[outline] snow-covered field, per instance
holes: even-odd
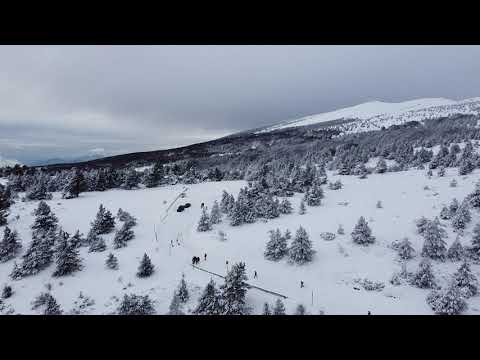
[[[54,265],[36,275],[17,281],[10,280],[9,275],[13,266],[13,260],[0,265],[0,285],[11,284],[15,294],[4,302],[11,305],[17,314],[37,313],[31,309],[31,301],[51,284],[53,294],[64,312],[71,310],[80,292],[96,300],[90,313],[105,314],[114,312],[119,303],[113,297],[121,299],[124,293],[149,294],[153,300],[158,314],[166,313],[174,291],[184,272],[191,296],[184,310],[193,309],[201,292],[212,275],[191,268],[191,258],[195,255],[201,257],[200,267],[221,274],[227,273],[226,263],[245,261],[250,283],[286,295],[285,302],[287,313],[293,313],[297,304],[303,303],[310,314],[366,314],[370,311],[374,314],[433,314],[424,300],[429,291],[409,286],[394,286],[389,283],[392,274],[401,269],[395,253],[388,245],[393,241],[408,237],[419,254],[424,240],[416,234],[414,220],[422,216],[432,218],[455,197],[460,201],[473,190],[479,174],[478,170],[465,177],[458,176],[457,169],[448,169],[446,176],[427,178],[424,171],[413,170],[404,172],[370,175],[367,179],[329,174],[329,181],[341,180],[345,187],[339,190],[330,190],[324,186],[325,196],[320,207],[308,207],[305,215],[297,215],[301,194],[296,194],[291,200],[296,213],[268,221],[233,227],[225,221],[209,232],[199,233],[196,228],[200,215],[202,201],[210,208],[214,200],[220,200],[223,189],[237,196],[239,189],[246,184],[242,181],[213,182],[189,185],[184,199],[177,200],[165,217],[166,209],[182,190],[183,185],[137,190],[116,190],[82,193],[79,199],[63,200],[58,193],[48,203],[66,231],[72,234],[78,229],[86,235],[101,203],[115,215],[120,207],[138,218],[138,225],[133,228],[136,236],[125,248],[114,250],[112,246],[113,233],[106,236],[107,251],[99,253],[88,253],[86,248],[80,248],[84,269],[71,276],[53,278]],[[278,227],[282,232],[289,228],[293,234],[301,224],[308,232],[316,253],[312,263],[303,266],[287,264],[286,260],[272,262],[264,259],[263,254],[270,230]],[[32,212],[39,202],[17,202],[12,207],[8,225],[19,232],[25,250],[31,240],[30,227],[34,219]],[[364,216],[372,229],[377,242],[367,248],[352,243],[350,233],[360,216]],[[247,300],[255,314],[261,314],[263,302],[274,303],[275,296],[252,289],[247,292]],[[439,283],[443,286],[460,264],[448,261],[444,263],[432,262]],[[141,257],[145,252],[150,256],[157,270],[150,278],[140,279],[135,276]],[[383,292],[356,290],[355,278],[365,278],[386,283]],[[480,221],[480,214],[472,210],[472,219],[462,239],[462,245],[469,245],[473,226]],[[119,270],[110,270],[105,267],[105,260],[109,252],[113,252],[119,259]],[[321,240],[320,233],[327,231],[335,233],[340,223],[344,226],[345,235],[337,235],[333,241]],[[469,308],[466,314],[476,314],[480,308],[480,295],[468,300]],[[416,271],[420,257],[408,261],[408,271]],[[193,205],[180,214],[176,212],[177,205],[188,202]],[[448,227],[448,246],[456,239],[449,224],[443,221]],[[227,233],[227,241],[221,242],[216,234],[219,229]],[[475,275],[480,276],[480,265],[471,265]],[[453,177],[459,182],[455,189],[448,185]],[[378,200],[382,202],[383,208],[375,207]],[[258,279],[253,279],[253,271],[258,272]],[[305,282],[305,288],[300,288],[300,280]],[[223,280],[213,277],[219,285]]]

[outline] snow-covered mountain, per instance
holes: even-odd
[[[12,167],[16,165],[17,164],[22,165],[21,163],[16,160],[8,159],[4,159],[0,154],[0,169],[1,167],[5,167],[9,166]]]
[[[386,128],[393,125],[400,125],[410,121],[422,121],[428,119],[439,118],[458,114],[475,115],[480,114],[480,97],[458,101],[442,98],[427,98],[419,99],[397,103],[390,103],[378,101],[369,102],[354,106],[330,112],[313,115],[297,119],[282,122],[256,131],[257,134],[295,127],[318,125],[332,121],[345,120],[351,120],[337,124],[324,124],[328,127],[334,127],[346,134],[375,130],[379,130],[383,127]]]

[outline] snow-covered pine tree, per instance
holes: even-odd
[[[474,191],[470,194],[469,193],[468,198],[470,201],[471,206],[475,208],[480,208],[480,181],[478,181],[475,186],[475,187]]]
[[[426,217],[422,216],[422,217],[416,220],[415,223],[417,229],[417,233],[421,235],[423,234],[427,225],[429,221]]]
[[[245,265],[242,261],[233,265],[225,278],[225,283],[221,285],[220,290],[222,294],[223,314],[226,315],[247,315],[250,310],[246,305],[245,298],[248,287],[246,283],[248,279],[246,274]]]
[[[78,248],[86,244],[86,240],[87,239],[83,238],[83,234],[78,230],[77,229],[75,233],[70,239],[70,243],[73,247]]]
[[[468,201],[463,201],[461,205],[458,208],[455,214],[452,218],[452,227],[456,230],[463,230],[471,220],[471,216],[469,208],[470,204],[469,205]]]
[[[222,212],[228,215],[230,215],[231,211],[232,211],[235,204],[235,200],[233,196],[228,193],[224,190],[223,189],[222,198],[220,204],[220,208]]]
[[[47,177],[44,173],[39,173],[36,177],[36,181],[27,191],[25,195],[25,200],[50,200],[53,198],[52,194],[48,190],[48,186]]]
[[[265,301],[263,308],[262,316],[263,315],[272,315],[272,312],[271,312],[269,304],[266,302]]]
[[[8,210],[12,203],[10,196],[7,191],[7,188],[1,184],[0,185],[0,226],[7,225]]]
[[[2,299],[6,299],[10,298],[13,294],[13,291],[11,286],[7,285],[5,285],[2,290],[2,294],[1,297]]]
[[[182,310],[182,304],[176,291],[175,291],[173,295],[172,300],[169,306],[169,313],[168,311],[167,315],[185,315],[185,314]]]
[[[72,172],[63,190],[62,198],[69,199],[78,197],[81,192],[87,191],[87,184],[85,178],[83,174],[79,169],[75,168]]]
[[[219,205],[217,201],[215,199],[210,215],[210,223],[213,224],[217,224],[221,222],[221,213]]]
[[[412,280],[412,284],[420,288],[427,288],[432,289],[437,287],[434,274],[433,273],[431,264],[428,259],[422,259],[421,263],[420,261],[418,272],[413,275]]]
[[[116,256],[112,253],[108,253],[110,254],[108,255],[105,263],[107,268],[109,269],[116,270],[118,269],[118,260]]]
[[[114,249],[122,248],[127,246],[127,242],[133,239],[135,236],[133,231],[126,221],[120,229],[116,232],[114,237],[113,244]]]
[[[148,277],[152,275],[154,271],[154,266],[151,261],[147,254],[145,253],[142,259],[138,268],[137,275],[137,277],[143,278]]]
[[[100,236],[92,229],[91,229],[87,237],[87,241],[89,244],[89,248],[88,252],[101,252],[105,251],[107,247],[104,239]]]
[[[185,276],[183,273],[181,278],[180,283],[177,290],[177,294],[180,301],[180,302],[185,303],[188,301],[190,296],[188,290],[187,285],[185,280]]]
[[[377,163],[375,170],[375,172],[381,174],[386,172],[387,170],[387,165],[385,159],[382,157],[380,157]]]
[[[137,223],[137,219],[134,217],[129,213],[120,208],[119,207],[117,214],[117,219],[120,221],[125,223],[127,225],[125,226],[131,227],[135,226]]]
[[[211,224],[210,219],[207,212],[207,208],[204,206],[202,209],[202,213],[198,224],[197,227],[197,231],[202,232],[210,231],[212,228]]]
[[[288,241],[292,238],[291,233],[289,229],[288,228],[285,232],[284,237],[286,240],[287,241]]]
[[[472,241],[471,252],[472,250],[473,254],[479,256],[480,254],[480,223],[477,223],[474,228],[473,230]]]
[[[424,257],[430,258],[436,260],[444,260],[447,254],[446,242],[444,240],[447,236],[446,232],[441,226],[437,217],[434,221],[428,221],[422,234],[425,239],[421,254]]]
[[[31,226],[32,232],[32,236],[36,236],[40,237],[47,233],[51,230],[56,230],[57,225],[58,221],[57,217],[53,213],[47,203],[41,200],[36,210],[34,210],[33,214],[35,218],[34,224]]]
[[[460,314],[468,308],[468,306],[460,289],[456,285],[453,281],[446,290],[437,291],[433,291],[428,295],[426,300],[428,304],[436,314],[443,315],[456,315]]]
[[[306,309],[304,305],[303,304],[299,304],[298,306],[297,304],[296,310],[294,314],[295,315],[306,315]]]
[[[72,245],[67,234],[61,231],[57,238],[57,242],[55,250],[56,269],[53,274],[54,277],[65,276],[82,269],[82,261],[79,255],[79,253],[76,247]]]
[[[450,217],[453,217],[457,211],[460,205],[459,204],[458,200],[455,197],[449,205]]]
[[[291,245],[288,251],[289,261],[300,265],[312,261],[315,250],[313,250],[311,241],[310,240],[308,234],[304,228],[300,226],[296,233]]]
[[[323,191],[319,184],[315,183],[313,183],[313,185],[309,188],[305,194],[305,200],[308,206],[317,206],[321,205],[321,200],[324,196]]]
[[[465,261],[453,276],[453,280],[456,286],[462,291],[463,295],[467,298],[474,296],[478,293],[478,286],[479,286],[477,277],[472,273],[469,263]]]
[[[302,199],[300,203],[299,210],[298,214],[302,215],[306,214],[306,208],[304,200]]]
[[[445,168],[444,166],[440,166],[437,172],[437,175],[440,177],[444,177],[445,175]]]
[[[270,230],[270,239],[266,245],[266,249],[264,253],[264,257],[268,260],[276,261],[284,257],[288,252],[288,246],[286,238],[282,234],[278,228],[275,230]]]
[[[21,266],[14,266],[14,269],[11,275],[12,279],[18,279],[26,276],[35,275],[50,265],[53,261],[54,252],[53,248],[57,234],[55,229],[50,229],[46,234],[38,235],[34,235],[29,247],[26,252],[22,257],[23,261]]]
[[[118,315],[152,315],[156,313],[153,302],[147,294],[143,296],[132,294],[125,294],[117,310]]]
[[[138,184],[140,183],[140,179],[138,174],[135,168],[131,168],[126,171],[123,182],[121,188],[129,190],[138,188]]]
[[[279,298],[276,299],[275,305],[273,309],[273,315],[286,315],[285,308],[283,301]]]
[[[147,188],[151,188],[159,186],[164,176],[163,166],[160,162],[156,162],[152,168],[148,173],[145,180],[145,185]]]
[[[287,198],[283,198],[281,202],[280,201],[279,210],[280,214],[290,214],[294,211],[293,210],[291,203]]]
[[[446,206],[444,206],[441,211],[439,215],[440,219],[445,220],[449,220],[451,217],[449,208]]]
[[[94,187],[94,191],[104,191],[108,189],[108,185],[107,178],[105,171],[103,169],[99,169],[96,175],[95,174],[94,184],[93,189]]]
[[[98,235],[110,233],[115,227],[115,222],[114,218],[109,210],[106,210],[102,203],[100,204],[98,212],[97,212],[95,220],[91,223],[92,229]]]
[[[454,179],[452,179],[449,185],[451,187],[457,187],[457,181]]]
[[[363,216],[361,216],[357,224],[351,234],[352,239],[354,243],[362,245],[367,245],[371,244],[375,242],[375,237],[371,235],[371,230],[368,224]]]
[[[220,291],[216,287],[215,282],[211,279],[204,290],[199,299],[197,307],[193,310],[193,314],[198,315],[218,315],[222,314],[222,308],[221,295]]]
[[[411,243],[408,238],[404,238],[398,245],[398,249],[397,249],[399,257],[403,260],[408,260],[414,257],[415,255],[415,251]]]
[[[452,261],[459,261],[463,259],[465,255],[464,249],[462,245],[458,236],[457,237],[455,241],[454,241],[450,247],[447,252],[447,258]]]
[[[16,230],[12,231],[7,225],[4,230],[2,242],[1,240],[0,245],[0,262],[5,262],[10,260],[16,257],[19,253],[22,247],[18,234]]]

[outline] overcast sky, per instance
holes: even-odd
[[[480,46],[0,46],[0,156],[25,162],[36,159],[75,156],[105,150],[107,154],[168,148],[208,140],[238,131],[374,100],[397,102],[422,97],[444,97],[456,100],[480,96]]]

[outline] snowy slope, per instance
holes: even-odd
[[[0,154],[0,168],[3,167],[8,167],[8,166],[12,167],[16,165],[17,164],[22,165],[21,163],[16,160],[6,159],[4,159]]]
[[[175,212],[177,203],[173,206],[163,222],[166,209],[182,190],[183,185],[129,191],[116,189],[104,192],[83,193],[79,199],[62,200],[58,193],[49,203],[65,230],[72,233],[78,228],[86,234],[101,202],[114,214],[120,206],[138,218],[138,224],[134,229],[136,236],[125,248],[112,250],[112,234],[106,236],[108,250],[101,253],[88,253],[86,248],[81,249],[85,267],[82,271],[63,278],[52,278],[54,265],[35,276],[12,282],[8,277],[14,261],[0,264],[0,285],[11,283],[15,294],[4,303],[13,307],[16,313],[37,313],[31,310],[31,301],[51,282],[53,294],[65,312],[70,310],[80,291],[93,298],[96,302],[89,313],[104,314],[114,312],[123,293],[149,294],[159,315],[167,312],[173,292],[184,272],[192,298],[183,310],[193,309],[202,290],[212,275],[193,269],[190,265],[192,256],[201,256],[200,267],[221,274],[226,272],[226,259],[231,264],[238,261],[245,261],[250,283],[289,296],[285,303],[288,313],[292,313],[298,303],[304,303],[309,313],[318,314],[320,310],[328,314],[366,314],[369,310],[374,314],[432,314],[424,299],[429,291],[407,286],[393,286],[388,282],[392,274],[400,268],[395,252],[387,246],[393,241],[408,236],[419,253],[424,240],[415,232],[414,220],[422,215],[431,218],[439,214],[442,205],[450,203],[453,197],[461,200],[472,191],[480,173],[478,170],[466,177],[458,177],[456,169],[449,169],[445,177],[427,179],[424,171],[415,170],[370,176],[365,181],[351,176],[330,175],[330,182],[340,178],[345,187],[335,191],[325,188],[325,198],[320,207],[307,207],[307,215],[290,214],[271,221],[233,227],[225,222],[215,226],[214,231],[198,234],[196,227],[201,212],[200,202],[210,206],[215,199],[219,200],[223,189],[236,195],[245,182],[241,181],[215,182],[189,185],[186,198],[179,202],[190,202],[193,206],[182,213]],[[288,228],[294,233],[300,225],[306,227],[317,253],[313,262],[303,266],[290,265],[285,261],[271,262],[264,259],[263,254],[268,237],[268,231],[277,227],[284,231]],[[31,239],[29,226],[33,223],[32,210],[39,204],[35,202],[18,202],[12,206],[9,226],[18,230],[26,248]],[[350,233],[361,214],[365,216],[377,240],[375,244],[367,248],[352,244]],[[273,303],[277,297],[252,289],[247,292],[247,303],[253,307],[253,313],[260,313],[264,301]],[[151,278],[138,279],[135,275],[141,257],[146,251],[156,267],[156,271]],[[381,293],[355,289],[354,279],[367,276],[370,280],[384,282],[386,286]],[[439,284],[444,284],[460,264],[432,262]],[[340,222],[345,227],[345,235],[338,235],[334,241],[323,241],[319,233],[326,231],[335,232]],[[472,210],[472,219],[462,239],[464,246],[470,243],[472,227],[480,221],[480,214]],[[107,270],[104,263],[109,252],[113,252],[119,259],[119,271]],[[469,306],[468,314],[477,314],[480,308],[480,295],[468,300]],[[418,256],[408,263],[408,270],[415,271],[420,260]],[[228,238],[226,242],[219,241],[216,234],[219,229],[224,230]],[[444,222],[448,227],[448,246],[455,240],[449,222]],[[291,201],[296,211],[302,196],[298,193]],[[475,275],[480,276],[480,265],[471,265]],[[453,177],[458,181],[458,188],[448,187]],[[377,199],[382,201],[383,209],[376,208]],[[258,271],[259,279],[252,279],[254,270]],[[301,279],[305,282],[305,288],[298,287]],[[204,252],[208,254],[207,261],[202,260]],[[157,232],[158,243],[155,238],[154,226]],[[219,285],[222,280],[213,278]],[[347,207],[338,203],[348,202]],[[423,190],[426,184],[431,190]],[[171,239],[175,246],[170,248]]]
[[[480,98],[475,98],[457,101],[441,98],[426,98],[396,103],[389,103],[377,101],[369,102],[354,106],[330,112],[305,117],[285,122],[257,131],[256,133],[262,133],[294,127],[306,126],[324,123],[330,121],[355,119],[356,121],[343,125],[332,127],[338,127],[345,133],[351,133],[364,131],[377,130],[383,126],[388,127],[392,125],[398,125],[410,121],[421,121],[426,119],[437,118],[457,114],[471,114],[475,115],[480,113]]]

